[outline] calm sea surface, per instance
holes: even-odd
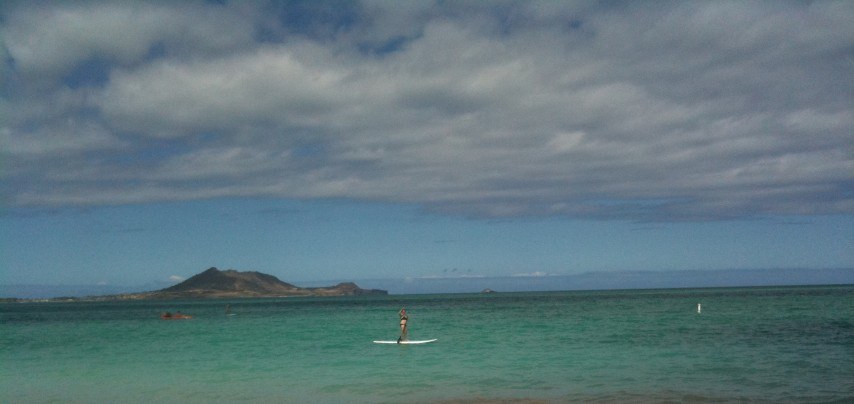
[[[0,402],[403,402],[539,401],[548,402],[735,402],[852,402],[854,398],[854,286],[659,290],[387,296],[383,297],[144,302],[0,304]],[[373,345],[374,339],[397,339],[397,310],[405,305],[410,315],[411,339],[439,338],[437,342],[419,346]],[[169,310],[194,315],[192,320],[159,320],[160,312]],[[234,316],[225,316],[226,302],[231,304]]]

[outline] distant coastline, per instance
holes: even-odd
[[[603,272],[562,275],[485,277],[471,278],[436,277],[385,279],[357,279],[358,284],[367,290],[376,289],[395,295],[442,293],[479,293],[485,289],[506,292],[577,290],[642,289],[668,289],[725,287],[800,286],[854,284],[854,268],[818,269],[749,269]],[[52,286],[48,285],[0,285],[0,302],[21,301],[66,301],[85,300],[91,297],[118,295],[132,295],[134,290],[145,290],[141,287],[124,287],[97,285]],[[332,281],[314,281],[305,283],[318,285],[335,283]]]
[[[502,292],[602,290],[665,289],[745,287],[840,285],[854,284],[854,268],[838,268],[834,269],[731,269],[717,270],[641,271],[589,272],[575,274],[557,274],[551,275],[466,278],[440,277],[424,278],[410,278],[403,280],[378,279],[374,280],[359,280],[359,283],[369,287],[385,289],[392,294],[471,293],[478,293],[486,289]]]

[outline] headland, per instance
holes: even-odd
[[[388,291],[377,289],[363,289],[351,282],[344,282],[333,286],[304,288],[282,281],[275,276],[253,271],[242,272],[231,269],[223,271],[213,267],[191,277],[180,283],[160,290],[135,293],[128,293],[97,296],[75,297],[66,297],[47,299],[2,299],[7,302],[22,301],[100,301],[147,300],[204,299],[233,298],[262,298],[312,296],[349,296],[372,295],[387,295]]]

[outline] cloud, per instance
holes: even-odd
[[[310,127],[322,124],[323,118],[342,101],[338,87],[347,73],[321,65],[313,66],[300,59],[309,56],[282,46],[211,60],[187,63],[171,61],[153,63],[132,71],[119,71],[113,76],[100,98],[101,108],[108,119],[121,129],[152,136],[190,136],[202,131],[237,131],[246,126],[270,126],[283,128]]]
[[[177,275],[173,275],[169,277],[169,279],[170,281],[176,283],[182,282],[186,279],[185,278]]]
[[[633,4],[620,8],[591,3],[517,2],[452,4],[363,2],[341,10],[255,3],[229,7],[204,3],[122,3],[106,5],[83,4],[21,3],[3,9],[4,47],[11,60],[2,93],[9,119],[0,128],[0,151],[8,168],[0,175],[11,206],[82,206],[228,197],[343,198],[412,203],[431,211],[480,217],[557,215],[638,220],[709,220],[767,215],[851,213],[854,157],[850,38],[854,38],[854,7],[845,1],[807,4],[727,3]],[[88,81],[79,75],[104,69],[102,80]]]
[[[171,5],[148,2],[127,2],[109,3],[85,2],[59,3],[41,2],[37,4],[21,3],[10,5],[3,11],[7,18],[2,29],[6,49],[14,60],[16,71],[30,79],[54,79],[69,72],[88,59],[103,59],[123,65],[132,65],[144,62],[158,46],[164,46],[171,51],[169,56],[176,57],[181,53],[187,54],[212,53],[251,44],[253,31],[250,21],[238,12],[224,7],[206,7],[199,2],[187,2]]]
[[[511,275],[511,277],[542,277],[551,276],[551,275],[545,272],[537,271],[529,273],[520,273]]]

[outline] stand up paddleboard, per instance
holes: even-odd
[[[404,340],[399,342],[396,340],[377,340],[373,341],[374,343],[381,344],[423,344],[433,342],[438,340],[436,339],[432,339],[428,340]]]

